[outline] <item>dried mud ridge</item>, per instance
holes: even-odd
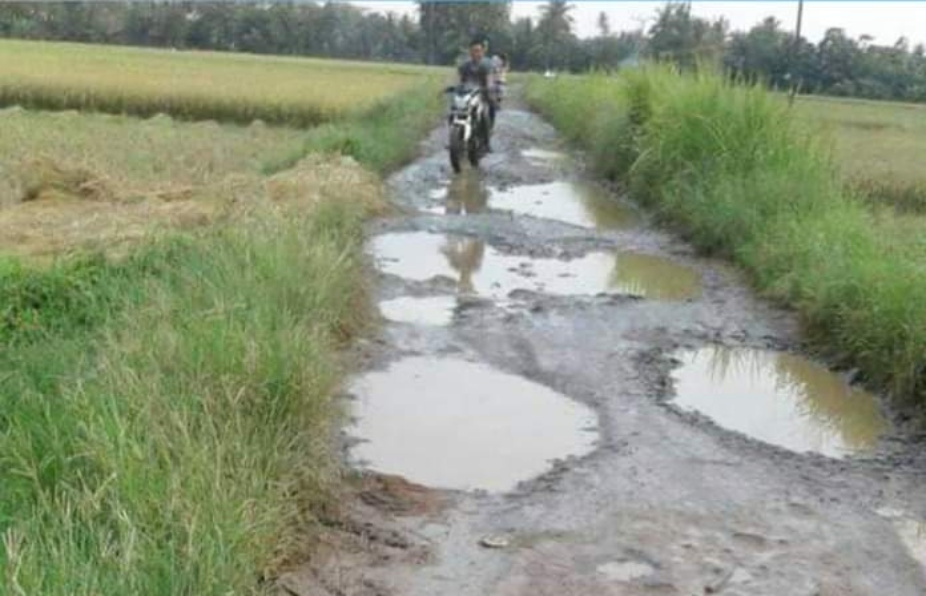
[[[435,324],[392,322],[357,348],[362,371],[380,372],[407,358],[451,358],[485,365],[543,385],[593,410],[598,418],[596,446],[591,453],[554,462],[543,474],[525,479],[507,492],[426,489],[393,476],[358,472],[359,494],[347,504],[350,533],[310,565],[281,578],[283,591],[298,595],[557,596],[578,595],[921,596],[926,593],[926,525],[926,467],[915,446],[895,430],[886,430],[871,448],[841,459],[796,452],[745,436],[673,403],[680,350],[718,346],[800,352],[800,337],[794,316],[756,298],[736,273],[721,263],[698,258],[690,247],[637,213],[630,223],[596,228],[546,217],[493,209],[493,194],[509,188],[580,179],[577,161],[554,159],[539,150],[556,150],[559,142],[553,129],[525,109],[509,109],[500,113],[495,148],[474,182],[453,182],[446,160],[443,128],[423,143],[422,158],[393,176],[388,183],[403,214],[373,224],[370,245],[389,234],[430,232],[457,238],[464,263],[449,274],[400,276],[381,259],[377,285],[380,300],[455,295],[467,283],[477,290],[451,304],[433,302]],[[491,248],[491,258],[577,259],[604,250],[656,256],[697,273],[698,291],[666,300],[633,291],[590,292],[580,296],[557,293],[542,285],[507,289],[507,268],[493,273],[485,258]],[[484,259],[479,266],[466,268],[465,259],[470,249]],[[427,268],[427,254],[412,263]]]

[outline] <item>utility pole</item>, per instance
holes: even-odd
[[[798,82],[794,74],[794,70],[795,58],[799,51],[801,40],[802,18],[804,0],[798,0],[798,6],[797,19],[795,33],[795,38],[791,53],[790,65],[791,87],[789,93],[789,107],[793,105],[798,87]]]

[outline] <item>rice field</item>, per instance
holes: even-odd
[[[72,172],[83,171],[126,199],[186,189],[218,182],[233,174],[259,173],[268,154],[285,149],[293,150],[301,145],[305,133],[296,129],[258,125],[240,126],[221,124],[211,121],[191,123],[177,121],[167,116],[159,116],[143,120],[124,116],[80,113],[76,111],[36,112],[13,108],[0,110],[0,206],[17,203],[36,190],[29,187],[42,181],[34,179],[42,165],[55,167]]]
[[[802,96],[795,103],[797,115],[832,143],[834,155],[843,177],[851,187],[873,202],[890,204],[903,211],[926,212],[926,170],[922,163],[922,156],[926,151],[926,106],[893,102]]]
[[[301,127],[312,126],[366,109],[443,71],[426,67],[228,53],[179,51],[58,43],[0,40],[0,106],[20,105],[25,107],[54,110],[70,109],[147,116],[162,113],[186,120],[208,119],[245,123],[255,120]]]

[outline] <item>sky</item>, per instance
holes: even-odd
[[[926,42],[926,2],[866,0],[850,2],[827,0],[806,0],[804,6],[803,35],[813,41],[818,41],[829,27],[844,28],[850,36],[872,35],[876,44],[891,45],[901,36],[907,37],[912,44]],[[710,18],[725,16],[734,30],[746,30],[767,16],[776,16],[786,29],[792,29],[796,19],[797,1],[732,0],[722,1],[692,1],[692,13],[698,16]],[[597,34],[597,19],[600,11],[608,14],[613,31],[638,29],[642,23],[648,23],[655,11],[665,3],[645,0],[615,0],[610,2],[600,1],[577,1],[573,11],[578,35],[585,37]],[[372,10],[414,14],[417,8],[412,1],[373,1],[352,2]],[[514,0],[512,12],[514,16],[536,16],[541,2]]]

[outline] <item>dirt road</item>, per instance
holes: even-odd
[[[564,154],[553,129],[522,108],[500,113],[494,149],[478,170],[453,177],[447,162],[442,129],[424,143],[423,157],[389,179],[393,197],[408,213],[375,224],[369,249],[379,268],[378,292],[387,321],[379,338],[363,347],[368,363],[351,388],[357,421],[345,431],[355,439],[349,456],[360,465],[429,486],[443,506],[419,508],[388,520],[394,543],[358,570],[344,557],[344,582],[336,593],[477,596],[657,595],[822,596],[921,596],[926,594],[926,475],[916,447],[900,436],[875,397],[848,387],[843,378],[802,357],[795,317],[757,298],[739,274],[724,264],[700,258],[683,241],[652,224],[647,215],[582,179],[581,162]]]

